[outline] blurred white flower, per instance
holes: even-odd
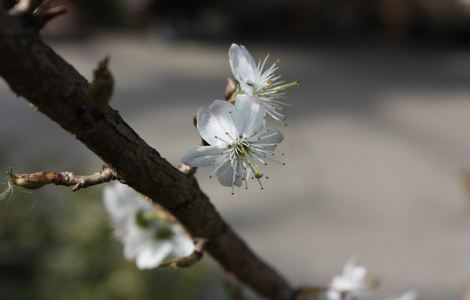
[[[255,96],[260,99],[267,113],[277,120],[285,120],[286,116],[282,112],[286,110],[289,104],[279,100],[286,96],[285,89],[300,85],[297,81],[287,84],[281,80],[281,75],[275,74],[279,67],[278,62],[273,63],[269,68],[266,65],[269,55],[267,55],[263,61],[259,60],[258,65],[246,48],[242,45],[232,44],[229,50],[229,60],[232,72],[237,81],[239,82],[242,94],[250,96]]]
[[[253,96],[239,95],[234,105],[226,101],[216,100],[207,108],[200,108],[197,114],[197,127],[201,137],[211,146],[202,146],[194,148],[187,152],[182,159],[183,163],[193,167],[216,166],[211,175],[215,175],[223,186],[240,186],[244,183],[247,188],[247,178],[256,178],[262,187],[260,179],[263,175],[259,164],[267,165],[267,161],[274,161],[274,149],[283,139],[282,133],[275,128],[265,127],[264,109],[259,100]]]
[[[351,258],[344,267],[341,275],[335,276],[330,284],[329,288],[327,292],[327,296],[328,300],[350,300],[363,294],[369,290],[369,287],[367,277],[367,271],[365,267],[357,265],[355,258]]]
[[[396,298],[391,298],[388,300],[417,300],[418,296],[416,292],[414,291],[409,291]]]
[[[470,6],[470,0],[459,0],[460,4],[464,6]]]
[[[190,255],[194,249],[194,245],[192,241],[179,224],[170,224],[156,218],[156,207],[129,187],[123,184],[115,183],[104,188],[103,193],[104,203],[107,210],[110,215],[115,227],[115,234],[117,238],[124,246],[124,255],[127,260],[131,261],[135,261],[139,269],[148,269],[157,267],[167,258],[186,256]]]

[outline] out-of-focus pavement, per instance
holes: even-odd
[[[275,165],[268,168],[268,179],[262,192],[253,181],[249,190],[238,189],[235,196],[208,177],[209,170],[201,170],[198,174],[202,187],[210,196],[221,213],[261,256],[274,265],[294,283],[326,284],[352,254],[383,280],[382,291],[396,293],[411,288],[418,290],[424,300],[460,299],[470,278],[470,222],[469,200],[461,182],[461,170],[470,167],[470,57],[469,51],[354,47],[342,49],[289,47],[274,45],[246,45],[259,57],[268,52],[281,59],[281,71],[287,80],[300,80],[303,86],[291,90],[289,100],[292,104],[287,127],[281,128],[287,137],[284,147],[286,166]],[[209,105],[213,99],[222,97],[226,78],[230,73],[227,57],[228,45],[207,45],[191,43],[170,43],[129,38],[104,38],[92,41],[53,45],[58,52],[89,78],[96,62],[107,54],[112,55],[111,66],[117,85],[112,106],[119,110],[127,122],[166,158],[176,164],[185,151],[198,143],[197,133],[192,124],[192,117],[200,106]],[[0,136],[3,144],[13,143],[18,150],[11,164],[21,168],[31,156],[70,153],[55,166],[43,165],[47,169],[67,168],[68,161],[90,161],[90,170],[99,168],[99,160],[50,120],[28,108],[25,101],[19,100],[1,82],[0,87]]]

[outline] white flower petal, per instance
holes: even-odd
[[[196,147],[190,150],[183,156],[182,161],[185,164],[194,167],[203,167],[218,164],[223,157],[222,154],[224,150],[218,146],[199,146],[201,147]]]
[[[230,164],[230,160],[227,160],[222,167],[217,170],[216,175],[220,183],[224,186],[233,186],[234,176],[234,171]],[[236,185],[239,186],[241,185]]]
[[[234,175],[233,177],[232,175],[233,185],[240,187],[242,185],[243,185],[245,177],[245,171],[241,160],[236,160],[235,165],[235,167],[234,165],[236,171]]]
[[[340,276],[335,276],[332,281],[330,285],[330,287],[332,290],[341,292],[344,291],[350,291],[354,288],[353,287],[350,280],[347,278]]]
[[[252,135],[256,132],[260,130],[265,125],[265,121],[264,117],[265,113],[265,110],[262,103],[257,97],[253,96],[249,96],[240,94],[236,97],[235,108],[235,118],[238,131],[241,136],[248,137]]]
[[[329,290],[328,292],[327,290],[326,296],[326,300],[342,300],[341,298],[341,294],[338,292],[333,290]]]
[[[172,224],[171,228],[174,234],[174,236],[171,242],[172,242],[173,246],[173,254],[178,257],[183,256],[187,256],[191,254],[194,250],[195,248],[194,243],[192,240],[184,230],[181,225],[177,224]]]
[[[358,266],[349,274],[350,281],[351,280],[356,286],[361,287],[363,287],[366,277],[367,273],[367,271],[364,267]]]
[[[103,196],[105,207],[109,214],[113,222],[115,228],[114,233],[117,239],[124,243],[130,236],[133,238],[134,230],[137,225],[135,223],[135,214],[139,211],[152,211],[156,208],[142,196],[126,185],[119,183],[115,183],[105,187],[103,191]]]
[[[134,199],[137,196],[134,190],[127,186],[123,184],[118,183],[114,183],[106,186],[103,190],[103,196],[105,207],[112,219],[116,221],[120,221],[128,215],[136,211],[138,204]]]
[[[151,242],[145,247],[142,250],[138,255],[136,259],[136,264],[139,269],[150,269],[159,266],[168,256],[172,250],[172,244],[168,241],[163,242],[159,241],[160,242]]]
[[[119,240],[123,243],[124,251],[124,255],[127,260],[131,261],[135,259],[147,240],[151,238],[144,235],[141,228],[139,228],[135,225],[130,225],[132,226],[127,227],[127,231],[123,234]]]
[[[367,288],[366,282],[367,276],[367,270],[362,266],[357,266],[355,258],[351,258],[344,266],[342,274],[334,277],[330,285],[330,290],[341,292],[346,292],[352,294],[357,294],[365,292]]]
[[[215,146],[224,147],[238,137],[238,133],[232,115],[232,111],[234,110],[234,106],[226,101],[216,100],[207,108],[200,108],[197,115],[197,128],[202,138],[211,145]]]
[[[347,278],[350,282],[357,286],[361,285],[363,284],[365,279],[366,279],[367,271],[365,267],[357,265],[356,263],[356,259],[355,258],[351,258],[346,264],[344,267],[343,272],[343,277]]]
[[[186,236],[182,235],[177,235],[172,239],[173,247],[173,254],[177,257],[181,257],[191,255],[195,248],[194,245],[193,241]]]
[[[389,299],[392,300],[416,300],[418,298],[418,294],[414,291],[409,291],[396,298]]]
[[[234,76],[240,84],[253,83],[257,82],[257,67],[256,63],[251,55],[248,51],[244,46],[240,46],[236,44],[232,44],[229,50],[229,60],[231,69]]]

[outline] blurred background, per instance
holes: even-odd
[[[470,166],[470,0],[330,0],[254,1],[85,0],[55,3],[69,6],[69,14],[54,20],[42,33],[55,50],[89,79],[98,61],[109,53],[116,84],[112,105],[136,131],[175,166],[186,151],[200,141],[191,119],[199,107],[209,105],[213,99],[223,97],[226,79],[230,74],[227,52],[231,42],[243,44],[259,59],[268,53],[281,60],[281,71],[287,81],[301,80],[302,86],[290,91],[288,101],[292,103],[287,126],[282,128],[287,139],[279,152],[285,152],[286,166],[271,166],[263,192],[254,182],[248,191],[237,189],[235,196],[208,177],[209,169],[200,169],[197,176],[218,209],[259,255],[278,269],[294,284],[326,285],[350,256],[355,256],[383,281],[377,300],[384,294],[398,294],[407,289],[416,289],[424,300],[463,300],[470,283],[470,190],[462,176]],[[196,267],[182,271],[156,270],[141,272],[131,263],[124,261],[121,246],[114,239],[101,199],[101,186],[74,193],[68,188],[52,186],[29,193],[17,189],[7,206],[0,208],[0,299],[230,299],[225,276],[208,256]],[[102,163],[91,152],[42,114],[33,111],[0,81],[0,170],[12,165],[19,173],[43,170],[70,170],[80,174],[98,171]],[[2,0],[4,6],[11,6],[16,1]]]

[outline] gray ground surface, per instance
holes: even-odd
[[[197,173],[203,188],[212,198],[219,210],[256,251],[280,270],[295,284],[307,283],[326,284],[350,256],[354,255],[374,273],[383,279],[383,291],[394,293],[411,288],[418,290],[424,300],[460,299],[470,275],[470,231],[468,199],[459,177],[463,168],[470,168],[470,53],[456,50],[434,51],[374,48],[334,49],[287,48],[270,45],[257,45],[250,47],[259,58],[266,50],[281,58],[282,72],[287,80],[301,80],[302,87],[291,91],[289,100],[293,103],[285,133],[286,166],[270,166],[264,192],[253,182],[248,191],[237,189],[235,197],[208,177],[208,169]],[[130,38],[105,38],[89,42],[56,44],[55,49],[84,74],[90,74],[96,62],[106,54],[112,54],[112,68],[118,85],[112,104],[135,129],[175,165],[184,152],[199,141],[190,119],[198,108],[223,95],[225,79],[229,74],[227,47],[185,43],[173,44],[157,41],[146,41]],[[23,100],[18,100],[0,82],[0,135],[2,144],[14,145],[18,152],[11,164],[20,168],[27,165],[28,157],[69,153],[74,161],[90,161],[90,170],[99,163],[93,155],[45,117],[29,109]],[[46,168],[66,168],[69,159],[59,155],[57,164]]]

